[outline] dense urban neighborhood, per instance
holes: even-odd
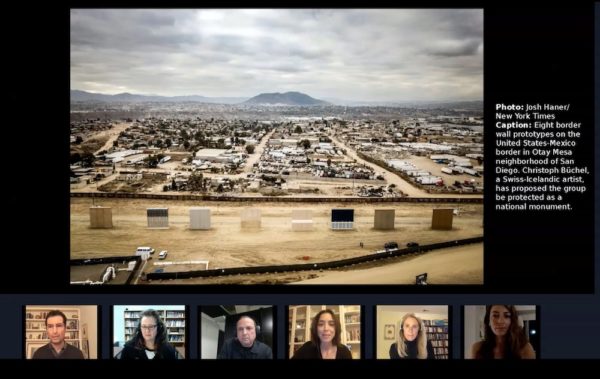
[[[149,102],[132,103],[72,101],[70,169],[71,193],[71,250],[73,283],[183,284],[340,283],[335,269],[325,275],[318,265],[336,266],[339,262],[377,259],[377,266],[360,264],[348,283],[368,282],[410,284],[418,270],[436,274],[433,282],[449,284],[483,283],[483,127],[481,102],[392,106],[348,106],[281,104],[228,104]],[[450,243],[456,251],[445,249],[422,255],[431,246]],[[371,270],[392,270],[393,275],[365,274]],[[382,251],[393,253],[385,262],[378,260]],[[109,262],[112,272],[103,271]],[[249,272],[265,272],[257,277]],[[103,277],[100,282],[89,277]],[[227,270],[239,273],[232,277]]]

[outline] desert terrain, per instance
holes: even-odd
[[[479,285],[483,284],[483,243],[474,244],[431,251],[424,253],[376,261],[336,270],[303,271],[299,272],[259,274],[236,275],[213,278],[200,278],[173,280],[163,280],[147,282],[140,281],[138,284],[233,284],[242,284],[247,285],[268,284],[335,285],[345,284],[362,285],[414,285],[416,276],[423,273],[428,273],[428,284],[435,285]]]
[[[382,249],[385,242],[396,241],[402,247],[413,241],[423,244],[483,236],[483,204],[404,203],[380,204],[318,203],[280,203],[212,202],[121,199],[95,199],[94,204],[112,208],[114,228],[110,229],[90,229],[89,209],[92,204],[92,198],[71,198],[71,259],[81,259],[113,256],[134,255],[137,246],[151,246],[157,253],[144,267],[144,271],[149,272],[166,267],[154,265],[159,251],[168,250],[168,258],[160,263],[171,262],[168,271],[199,269],[193,265],[176,263],[195,260],[208,260],[210,269],[219,268],[298,263],[322,262],[369,254]],[[416,263],[422,272],[428,272],[428,266],[447,273],[445,283],[462,283],[483,282],[483,247],[481,243],[457,248],[453,253],[438,251],[400,259]],[[354,230],[333,232],[330,227],[331,208],[353,208],[355,212]],[[448,231],[431,230],[432,209],[448,207],[458,208],[458,214],[454,218],[453,230]],[[211,213],[211,230],[189,230],[189,208],[194,206],[210,207]],[[312,231],[296,232],[291,229],[291,209],[312,209],[314,225]],[[147,229],[146,208],[165,207],[169,209],[169,229]],[[395,230],[383,231],[373,229],[374,209],[396,209]],[[262,223],[259,229],[241,228],[240,211],[247,207],[259,208],[262,213]],[[363,272],[353,270],[352,276],[345,269],[340,276],[332,276],[332,281],[340,284],[365,283]],[[221,278],[168,281],[169,284],[211,284],[225,282],[240,283],[244,278]],[[307,272],[287,280],[279,275],[277,281],[292,282],[313,278],[320,275]],[[387,283],[385,278],[373,273],[374,283]],[[398,280],[414,281],[414,274],[411,272]],[[381,263],[378,267],[387,266],[391,270],[392,265]],[[399,260],[393,264],[403,265]],[[454,260],[457,267],[451,267]]]

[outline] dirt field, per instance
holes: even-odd
[[[337,284],[347,282],[355,284],[415,284],[415,277],[427,271],[429,284],[483,284],[483,243],[475,244],[432,251],[417,255],[395,259],[390,263],[371,268],[360,268],[350,271],[330,271],[323,273],[319,273],[317,278],[313,278],[300,281],[295,284]]]
[[[163,280],[147,282],[141,281],[137,284],[167,285],[197,284],[242,284],[246,285],[269,284],[276,284],[327,285],[331,284],[400,285],[414,285],[416,275],[428,272],[428,284],[435,285],[472,284],[476,285],[483,284],[483,243],[475,244],[432,251],[424,253],[372,262],[339,270],[309,271],[286,273],[235,275],[216,278],[198,278],[179,280]]]
[[[243,208],[252,206],[248,203],[140,200],[128,199],[96,199],[96,205],[112,207],[114,229],[90,229],[89,208],[92,204],[92,198],[71,198],[71,258],[90,258],[111,256],[134,255],[137,246],[150,246],[158,251],[169,250],[167,261],[177,262],[195,260],[210,260],[209,268],[236,267],[278,264],[320,262],[362,255],[382,249],[384,242],[395,241],[402,246],[411,241],[423,244],[473,237],[483,235],[483,204],[460,204],[460,216],[455,216],[453,231],[431,231],[431,216],[433,207],[448,207],[443,204],[418,204],[400,203],[391,205],[326,203],[322,204],[278,203],[260,203],[253,206],[262,210],[262,225],[260,229],[241,229],[240,213]],[[350,231],[331,231],[330,226],[331,208],[355,208],[355,229]],[[212,208],[211,230],[189,230],[189,209],[192,205]],[[291,230],[291,210],[295,209],[313,209],[314,231],[296,232]],[[165,207],[169,208],[169,229],[147,229],[146,208]],[[373,231],[374,209],[389,209],[396,209],[395,231]],[[157,267],[150,260],[144,271],[154,271]],[[481,262],[475,262],[476,267],[480,267],[481,275],[483,271]],[[473,271],[471,267],[465,267],[465,271]],[[181,267],[186,270],[194,267]]]

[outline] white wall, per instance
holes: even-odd
[[[376,359],[389,359],[389,350],[391,345],[396,342],[396,336],[399,332],[398,327],[398,323],[406,313],[413,313],[418,317],[424,320],[448,319],[448,306],[443,306],[416,305],[418,306],[377,306],[376,343]],[[388,340],[384,339],[384,327],[389,324],[394,325],[395,334],[393,340]]]
[[[484,322],[486,306],[484,305],[477,305],[473,306],[464,306],[464,323],[463,327],[464,341],[464,358],[469,359],[473,358],[471,355],[472,345],[477,342],[482,340],[484,336]],[[536,320],[536,305],[516,305],[521,327],[523,324],[523,320]]]
[[[87,324],[88,337],[89,349],[89,359],[98,359],[97,349],[98,345],[98,331],[97,306],[78,306],[80,310],[81,319],[80,324],[80,334],[83,324]],[[84,338],[81,334],[79,338]]]
[[[483,332],[482,328],[483,324],[483,320],[485,313],[485,305],[480,305],[478,306],[464,306],[464,324],[463,328],[464,340],[464,358],[468,359],[472,359],[471,353],[472,345],[476,342],[481,340],[483,336]]]
[[[201,313],[201,359],[217,359],[217,354],[219,330],[225,331],[225,322],[224,317],[218,317],[214,319],[203,313]]]

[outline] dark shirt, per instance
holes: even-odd
[[[389,354],[391,359],[417,359],[418,351],[417,341],[416,339],[413,341],[405,341],[406,349],[406,353],[409,355],[405,357],[400,357],[397,348],[397,343],[393,343],[390,348]],[[431,341],[427,340],[427,359],[435,359],[435,355]]]
[[[308,341],[299,348],[295,353],[291,359],[323,359],[319,348],[316,344],[311,341]],[[337,351],[335,359],[353,359],[351,352],[345,345],[339,344],[337,346]]]
[[[84,356],[81,350],[69,344],[65,343],[64,347],[57,353],[50,343],[49,343],[36,350],[31,359],[84,359]]]
[[[237,337],[226,340],[218,355],[217,359],[273,359],[272,349],[267,345],[257,340],[255,340],[252,346],[248,348],[241,345]]]
[[[149,359],[146,353],[146,349],[138,347],[134,342],[131,341],[126,343],[123,349],[120,354],[120,359],[127,360],[149,360]],[[173,360],[177,359],[178,354],[175,348],[171,345],[167,343],[163,343],[155,352],[155,356],[151,359],[156,360],[164,359],[169,360]]]

